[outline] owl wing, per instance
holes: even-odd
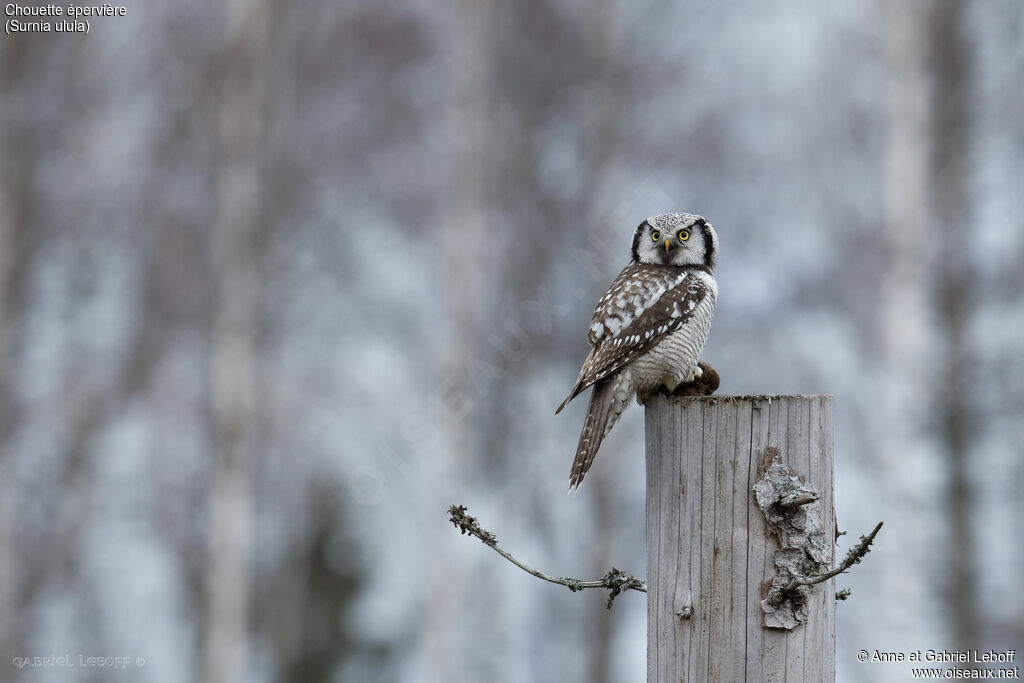
[[[596,382],[620,370],[690,320],[699,303],[708,295],[708,286],[687,267],[655,266],[634,263],[626,267],[612,284],[597,306],[588,336],[593,348],[584,362],[575,386],[556,412],[556,415],[576,396]]]

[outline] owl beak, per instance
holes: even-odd
[[[666,238],[664,245],[666,253],[667,252],[668,252],[670,248],[671,240],[670,238]]]

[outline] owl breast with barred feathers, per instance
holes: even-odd
[[[672,391],[701,378],[703,371],[697,361],[707,338],[717,299],[717,285],[713,275],[719,242],[713,227],[701,216],[683,213],[668,213],[648,218],[635,229],[632,246],[632,259],[613,282],[596,307],[588,335],[591,347],[575,385],[556,413],[588,387],[594,387],[570,476],[570,490],[579,486],[588,471],[600,445],[634,395],[642,405],[657,391]]]

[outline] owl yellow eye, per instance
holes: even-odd
[[[661,236],[660,232],[655,230],[651,233],[651,237],[653,242],[657,242],[660,241]]]
[[[689,239],[690,235],[689,231],[685,230],[680,230],[677,235],[678,239],[681,241],[685,241]]]

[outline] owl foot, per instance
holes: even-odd
[[[681,383],[691,383],[703,376],[703,369],[699,363],[691,369],[690,373],[686,379]]]
[[[720,387],[720,378],[716,370],[706,362],[700,362],[694,369],[692,379],[680,384],[671,392],[666,387],[661,387],[662,392],[669,396],[682,397],[710,395]]]

